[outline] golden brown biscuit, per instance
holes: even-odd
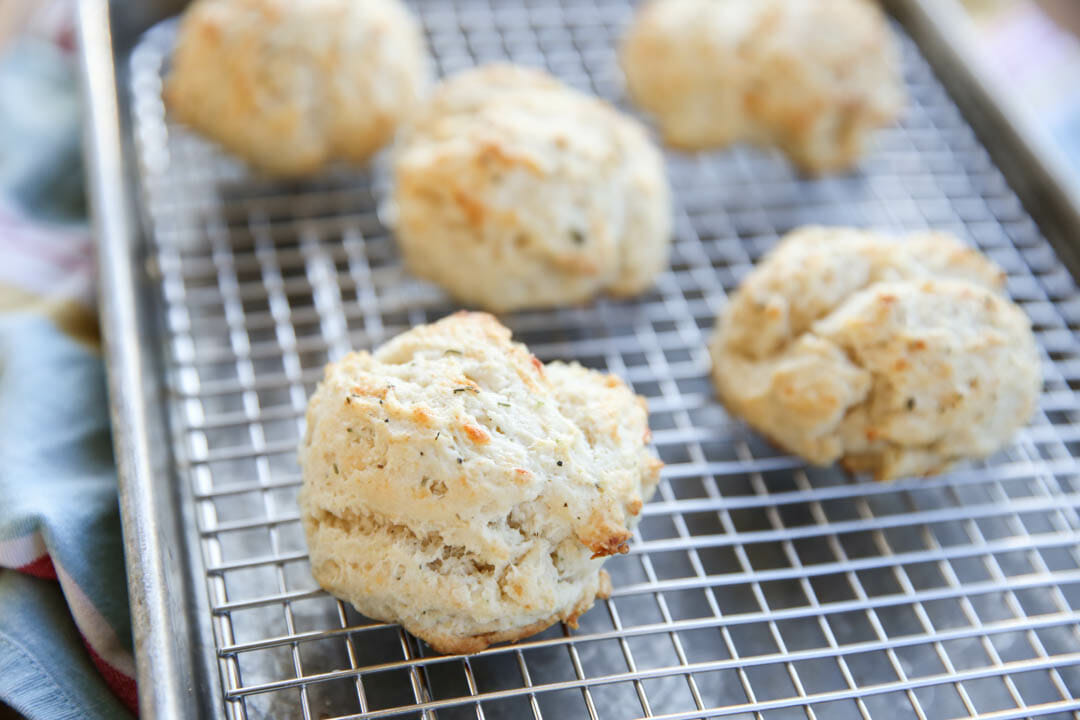
[[[728,409],[784,447],[821,466],[838,460],[853,471],[873,473],[878,480],[940,472],[959,459],[983,457],[999,449],[1034,412],[1041,384],[1040,362],[1030,324],[1023,312],[1000,293],[1004,273],[983,256],[941,233],[923,233],[896,240],[857,230],[808,228],[791,233],[744,281],[720,317],[711,347],[715,387]]]
[[[904,103],[898,48],[883,14],[875,3],[859,0],[653,0],[643,5],[621,45],[620,58],[632,99],[655,117],[668,143],[687,149],[718,147],[741,141],[781,148],[804,172],[817,173],[847,169],[858,161],[871,129],[894,122]]]
[[[356,352],[327,367],[325,377],[309,403],[306,434],[299,450],[303,477],[300,505],[314,575],[320,585],[371,617],[398,623],[442,652],[476,652],[491,643],[526,637],[560,620],[571,624],[611,587],[601,567],[604,556],[624,551],[642,505],[655,489],[661,464],[646,448],[648,429],[645,403],[616,378],[572,364],[542,364],[490,315],[461,313],[399,335],[373,353]]]
[[[399,0],[320,0],[316,2],[293,2],[289,0],[197,0],[183,15],[164,96],[171,112],[182,122],[213,139],[268,174],[286,176],[308,175],[337,158],[361,164],[392,138],[398,124],[416,107],[428,82],[428,61],[418,25]]]
[[[438,284],[463,303],[497,311],[578,303],[604,291],[617,295],[633,295],[649,287],[666,264],[670,237],[670,201],[662,157],[639,124],[603,102],[569,88],[543,72],[506,65],[493,65],[464,72],[444,83],[404,132],[395,153],[396,236],[408,267],[415,274]]]

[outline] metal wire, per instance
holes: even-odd
[[[205,639],[220,668],[228,717],[699,718],[1080,717],[1080,470],[1076,388],[1080,381],[1080,292],[914,46],[905,38],[905,71],[912,102],[900,126],[884,131],[858,174],[818,180],[799,179],[777,155],[744,149],[667,157],[676,203],[676,237],[670,267],[653,290],[633,301],[513,315],[503,318],[542,359],[573,359],[620,374],[649,399],[656,448],[667,464],[657,497],[646,507],[630,553],[608,561],[616,591],[583,618],[579,630],[556,627],[534,638],[462,658],[438,656],[396,626],[370,621],[317,589],[310,575],[294,502],[299,479],[294,453],[306,400],[326,361],[452,311],[440,292],[405,275],[376,209],[386,174],[339,171],[297,186],[250,177],[239,163],[168,120],[159,95],[175,28],[169,22],[150,31],[132,55],[130,80],[147,232],[147,278],[160,285],[160,323],[178,479],[189,486],[201,545],[192,553],[206,579],[214,637]],[[972,241],[1008,271],[1008,291],[1030,314],[1042,347],[1046,381],[1038,415],[1005,452],[942,477],[880,485],[855,481],[833,470],[807,469],[728,418],[712,398],[705,340],[727,293],[784,231],[809,222],[903,229],[940,228]],[[620,88],[612,47],[631,10],[620,0],[495,2],[456,0],[417,5],[440,74],[501,57],[548,68],[571,84],[619,102]]]

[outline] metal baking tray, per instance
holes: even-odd
[[[326,361],[452,311],[440,292],[405,275],[378,211],[386,170],[336,171],[306,183],[280,184],[250,176],[242,165],[168,120],[159,95],[181,3],[82,0],[78,6],[87,100],[87,171],[100,254],[102,308],[143,719],[183,717],[664,718],[815,718],[1080,717],[1080,428],[1075,390],[1080,382],[1080,293],[1075,282],[1079,195],[1026,124],[979,73],[952,0],[887,1],[901,35],[911,104],[898,127],[884,130],[859,173],[816,180],[802,179],[776,154],[746,149],[667,156],[676,212],[671,269],[637,300],[507,316],[503,319],[542,359],[572,359],[617,373],[649,399],[656,449],[668,465],[627,555],[609,560],[615,594],[586,614],[575,632],[559,625],[529,640],[467,656],[439,656],[395,626],[367,620],[320,591],[310,578],[294,500],[299,478],[294,455],[306,398]],[[1003,453],[940,477],[886,484],[857,481],[835,470],[809,469],[727,417],[711,395],[705,341],[728,292],[784,231],[805,223],[950,230],[979,247],[1008,271],[1008,292],[1032,316],[1047,377],[1036,418]],[[624,0],[417,0],[440,74],[497,57],[547,67],[567,82],[624,104],[612,45],[632,12]]]

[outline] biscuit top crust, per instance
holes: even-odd
[[[339,468],[321,479],[341,507],[361,507],[389,518],[407,516],[410,523],[440,524],[449,516],[464,521],[458,538],[454,529],[443,530],[446,541],[468,545],[480,541],[486,551],[508,552],[496,533],[476,532],[491,520],[505,518],[526,503],[537,503],[545,518],[539,525],[563,525],[598,557],[623,550],[630,536],[626,520],[641,507],[643,490],[655,485],[660,464],[642,445],[648,422],[644,400],[630,393],[620,379],[559,362],[545,366],[489,314],[462,312],[436,323],[418,327],[391,340],[373,353],[355,352],[329,367],[311,406],[304,445],[305,463],[336,462]],[[320,410],[327,402],[342,405],[329,423]],[[350,418],[350,425],[339,426],[338,418]]]

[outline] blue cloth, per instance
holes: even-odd
[[[28,718],[48,718],[52,720],[82,720],[86,718],[129,718],[129,713],[105,684],[88,658],[78,630],[70,618],[64,596],[56,582],[26,576],[11,570],[0,570],[0,662],[0,698]]]
[[[136,705],[132,647],[115,472],[109,428],[108,402],[95,313],[93,244],[85,226],[79,158],[79,107],[74,56],[47,40],[22,40],[0,58],[0,586],[0,699],[30,719],[131,717]]]

